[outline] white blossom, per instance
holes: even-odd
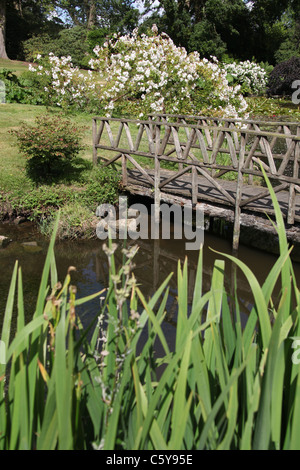
[[[246,114],[247,104],[241,94],[241,84],[237,82],[230,86],[227,79],[228,71],[222,68],[214,56],[210,60],[203,58],[196,52],[189,54],[183,47],[177,47],[169,37],[163,33],[159,36],[157,29],[153,26],[153,36],[139,35],[137,29],[130,35],[116,35],[105,43],[94,48],[96,58],[90,59],[89,64],[92,69],[87,73],[82,73],[78,68],[73,66],[71,56],[58,58],[51,52],[48,58],[48,65],[43,62],[43,58],[38,59],[38,69],[32,66],[28,69],[45,77],[47,84],[48,96],[60,106],[74,106],[83,107],[88,100],[92,100],[99,105],[106,115],[111,115],[114,110],[126,110],[126,106],[130,106],[130,112],[142,117],[151,111],[156,112],[195,114],[209,113],[213,115],[235,116]]]

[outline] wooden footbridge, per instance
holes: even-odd
[[[300,123],[284,122],[271,122],[235,119],[225,119],[197,116],[173,115],[149,115],[148,120],[139,120],[93,117],[93,162],[97,165],[99,158],[105,166],[121,163],[123,187],[133,193],[153,197],[158,208],[161,200],[171,203],[188,204],[213,216],[224,217],[233,222],[233,248],[237,251],[240,234],[240,225],[246,222],[247,216],[252,221],[254,215],[257,219],[275,215],[269,191],[266,187],[260,165],[262,165],[274,188],[287,226],[300,236],[299,224],[300,220],[300,187],[299,170],[300,148]]]

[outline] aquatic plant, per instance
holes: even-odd
[[[82,299],[76,299],[76,289],[71,282],[71,266],[62,285],[58,282],[54,254],[55,233],[59,222],[57,218],[46,259],[35,310],[31,321],[25,325],[21,268],[15,265],[3,320],[0,355],[0,449],[83,449],[126,450],[261,449],[300,449],[298,426],[300,404],[300,381],[298,349],[300,342],[300,296],[291,261],[282,216],[271,185],[266,179],[274,204],[280,248],[280,255],[262,286],[244,263],[228,254],[215,261],[209,292],[204,293],[202,287],[202,251],[200,249],[192,307],[188,312],[188,286],[187,261],[177,269],[178,311],[175,347],[171,350],[162,329],[167,304],[170,274],[150,300],[146,300],[132,272],[135,248],[123,249],[123,266],[116,267],[114,254],[116,247],[111,241],[104,248],[108,257],[110,277],[107,289]],[[253,294],[254,304],[244,328],[242,328],[237,296],[232,310],[224,284],[225,256],[245,274]],[[84,330],[76,311],[77,307],[95,297],[99,297],[99,316]],[[15,295],[17,312],[15,335],[11,334]],[[277,282],[281,283],[280,298],[273,298],[273,291]],[[163,354],[156,354],[157,341],[161,346]]]

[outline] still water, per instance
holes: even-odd
[[[139,250],[134,259],[135,265],[134,273],[146,298],[150,297],[155,290],[164,280],[170,272],[174,273],[170,286],[170,293],[167,306],[167,314],[164,328],[166,336],[172,335],[176,326],[176,275],[178,259],[182,261],[187,255],[189,270],[189,303],[192,299],[198,256],[196,251],[185,251],[185,240],[146,240],[138,241],[131,242],[139,245]],[[16,258],[22,268],[26,313],[27,321],[31,318],[33,314],[40,280],[48,245],[48,241],[40,235],[33,224],[27,222],[20,225],[12,225],[4,224],[0,225],[0,234],[9,237],[12,241],[6,248],[0,249],[0,324],[2,319],[11,276]],[[108,267],[107,258],[102,248],[104,242],[100,240],[91,241],[65,241],[56,243],[55,252],[59,280],[63,282],[69,266],[76,266],[76,272],[72,272],[72,284],[76,285],[78,298],[97,292],[108,285]],[[203,286],[204,291],[209,289],[214,262],[217,258],[225,260],[226,279],[228,291],[233,288],[233,267],[230,261],[214,251],[231,254],[231,247],[230,242],[216,236],[205,233],[203,257],[204,261]],[[262,251],[240,246],[238,258],[245,262],[262,284],[276,260],[276,256]],[[237,270],[238,292],[242,314],[242,320],[246,321],[247,315],[252,305],[251,290],[247,281],[241,271]],[[84,324],[88,324],[99,312],[99,298],[84,305],[78,313]],[[300,263],[294,263],[296,278],[300,280]],[[122,240],[116,254],[117,261],[121,263],[122,256],[121,252]]]

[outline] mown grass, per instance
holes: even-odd
[[[0,140],[1,144],[0,151],[0,187],[4,190],[8,190],[13,187],[19,180],[19,184],[25,184],[27,188],[30,181],[25,174],[25,157],[19,151],[16,145],[16,139],[9,131],[19,128],[22,123],[33,124],[37,116],[46,113],[50,113],[55,115],[59,115],[60,111],[56,109],[48,109],[43,106],[37,106],[18,104],[6,104],[0,105]],[[86,148],[80,156],[90,162],[92,159],[91,136],[91,121],[90,116],[82,114],[71,117],[72,121],[87,127],[83,135],[83,143]]]
[[[18,76],[19,76],[24,72],[28,71],[28,69],[29,63],[21,61],[6,59],[0,59],[0,72],[4,69],[10,70]]]

